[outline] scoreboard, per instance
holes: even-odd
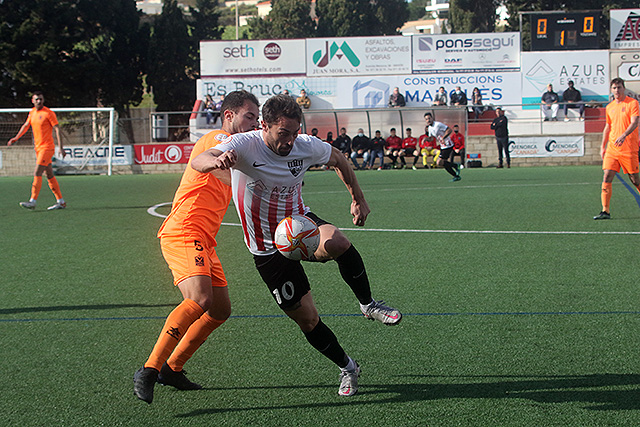
[[[531,51],[568,50],[599,49],[600,12],[575,12],[559,13],[541,12],[530,14],[532,34],[531,35]]]

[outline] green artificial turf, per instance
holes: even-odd
[[[600,167],[550,168],[464,169],[462,181],[453,184],[445,170],[393,170],[356,172],[372,211],[363,230],[351,224],[349,193],[333,172],[313,171],[305,175],[304,200],[316,214],[342,228],[364,258],[375,296],[405,313],[400,326],[388,327],[365,320],[335,264],[305,264],[318,310],[347,352],[363,366],[359,394],[350,398],[337,397],[338,369],[311,347],[292,321],[282,315],[256,271],[238,226],[224,225],[218,236],[218,251],[227,275],[234,314],[187,363],[189,378],[206,386],[203,390],[188,393],[157,385],[152,406],[138,400],[132,394],[132,375],[148,357],[166,316],[181,300],[154,236],[163,220],[146,213],[149,207],[172,200],[180,175],[68,176],[58,177],[68,208],[62,211],[45,211],[55,201],[45,184],[36,211],[26,211],[17,205],[28,198],[31,177],[0,178],[0,280],[1,372],[0,426],[180,425],[279,426],[592,426],[640,424],[640,315],[638,278],[640,230],[640,208],[633,195],[617,179],[614,183],[610,222],[591,219],[600,211]],[[233,206],[224,221],[238,224]],[[156,210],[168,214],[168,205]]]

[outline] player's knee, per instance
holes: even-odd
[[[213,318],[221,322],[225,322],[231,315],[231,308],[230,304],[218,304],[212,303],[207,313]]]
[[[202,294],[189,298],[194,300],[204,311],[210,311],[211,307],[212,307],[213,301],[212,295],[206,294]],[[214,316],[213,316],[211,317],[218,318]]]
[[[348,250],[351,245],[351,243],[345,235],[339,232],[336,232],[328,239],[324,243],[324,248],[327,253],[334,259],[341,255]]]
[[[314,316],[297,319],[296,322],[300,328],[303,332],[311,332],[317,325],[319,321],[319,317],[316,312]]]

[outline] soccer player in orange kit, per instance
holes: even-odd
[[[28,131],[29,127],[32,128],[35,152],[36,150],[37,162],[31,192],[31,199],[27,202],[20,202],[20,206],[29,209],[35,209],[42,184],[42,174],[46,173],[49,186],[57,200],[55,204],[49,207],[47,210],[64,209],[66,204],[62,196],[58,182],[53,173],[52,164],[52,159],[55,152],[55,147],[53,135],[55,134],[61,155],[64,158],[66,154],[60,137],[57,118],[54,112],[44,106],[44,97],[42,93],[38,91],[33,93],[31,101],[34,107],[30,112],[26,121],[20,129],[17,135],[9,140],[7,145],[11,146]]]
[[[134,394],[141,400],[152,403],[155,382],[173,386],[181,390],[195,390],[203,387],[188,380],[183,369],[184,364],[204,342],[210,333],[227,320],[231,311],[226,279],[215,250],[216,243],[215,238],[231,199],[231,179],[229,170],[210,173],[199,173],[191,167],[191,161],[202,152],[231,139],[229,135],[256,129],[259,115],[259,104],[257,98],[246,90],[227,93],[221,108],[222,128],[204,135],[195,145],[188,164],[174,198],[171,211],[158,232],[163,255],[172,272],[175,284],[180,290],[185,299],[169,315],[149,358],[134,376]]]
[[[623,172],[628,175],[633,185],[640,191],[639,160],[639,148],[638,123],[640,112],[638,101],[626,95],[625,90],[624,80],[620,78],[615,78],[611,81],[610,88],[615,99],[606,106],[606,123],[603,133],[601,152],[604,174],[601,193],[602,211],[594,218],[595,220],[610,219],[610,202],[612,191],[612,183],[617,172],[622,168]]]

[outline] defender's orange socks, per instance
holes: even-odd
[[[150,367],[159,370],[167,359],[180,340],[190,327],[205,311],[194,301],[189,299],[186,299],[169,314],[159,337],[148,360],[143,367]]]
[[[56,198],[56,200],[60,200],[63,198],[62,197],[59,185],[57,180],[54,175],[54,177],[48,179],[48,184],[51,190]]]
[[[184,365],[192,356],[195,352],[206,340],[209,335],[217,328],[225,322],[225,320],[219,320],[212,318],[206,311],[201,317],[192,324],[167,361],[167,363],[171,369],[177,372],[182,371]]]
[[[610,211],[610,203],[612,192],[612,183],[608,183],[604,182],[602,184],[602,189],[601,196],[603,211],[609,213]]]
[[[36,200],[37,200],[42,184],[42,176],[34,176],[31,192],[31,199]]]

